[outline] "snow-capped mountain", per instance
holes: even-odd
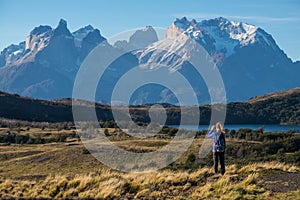
[[[100,31],[97,29],[95,29],[90,25],[83,27],[78,30],[72,33],[72,34],[74,37],[75,46],[80,49],[80,53],[79,57],[80,59],[80,63],[81,63],[91,50],[95,48],[97,45],[106,40],[107,39],[102,36],[101,37]]]
[[[256,45],[258,44],[269,51],[273,51],[277,53],[284,53],[277,45],[275,41],[270,34],[267,33],[262,29],[256,26],[241,22],[231,21],[221,17],[215,19],[205,20],[198,22],[194,19],[190,21],[185,17],[181,19],[176,19],[169,28],[167,32],[166,38],[174,39],[180,35],[183,34],[197,41],[201,46],[205,48],[207,52],[211,55],[219,55],[224,59],[236,54],[238,50],[248,46]],[[283,56],[286,57],[285,53]]]
[[[247,99],[251,97],[267,93],[300,86],[300,80],[295,76],[300,70],[295,65],[278,46],[272,36],[260,28],[253,25],[228,20],[223,18],[219,18],[197,22],[195,19],[190,21],[185,18],[175,20],[168,29],[166,35],[165,39],[152,44],[145,49],[134,52],[139,59],[140,63],[151,69],[154,67],[166,66],[173,70],[181,70],[193,83],[204,101],[207,101],[208,95],[205,87],[205,83],[199,79],[191,78],[195,74],[190,69],[189,65],[185,60],[199,56],[197,45],[189,43],[189,39],[193,39],[205,49],[215,62],[222,76],[224,82],[228,100],[231,101],[239,101]],[[157,49],[168,49],[168,51],[160,51]]]
[[[18,45],[12,45],[6,48],[1,52],[0,59],[0,90],[16,93],[37,98],[49,99],[65,97],[70,97],[74,78],[81,63],[87,54],[100,43],[106,39],[102,37],[99,30],[94,28],[90,25],[71,33],[67,27],[67,22],[61,18],[57,27],[53,28],[49,26],[38,26],[31,31],[25,42],[22,42]]]
[[[91,25],[87,25],[89,26],[86,26],[77,30],[78,31],[73,32],[72,34],[74,37],[75,46],[77,47],[81,47],[82,41],[89,33],[95,30]]]
[[[278,46],[272,36],[259,27],[245,23],[232,21],[222,18],[211,19],[198,22],[184,17],[173,22],[167,30],[165,38],[158,41],[156,31],[150,26],[136,32],[126,41],[118,41],[112,45],[108,43],[98,30],[89,25],[71,33],[65,20],[61,20],[56,28],[48,26],[38,26],[32,30],[26,40],[16,45],[10,45],[0,53],[0,90],[32,97],[46,99],[53,99],[71,96],[74,79],[80,65],[92,49],[101,43],[110,51],[134,51],[123,56],[110,66],[109,71],[103,78],[105,85],[97,96],[97,101],[109,102],[110,91],[122,74],[138,64],[142,65],[145,71],[159,67],[168,67],[170,71],[178,70],[189,80],[197,95],[200,103],[205,103],[209,102],[208,90],[201,76],[197,75],[187,60],[199,57],[199,45],[204,48],[215,62],[223,78],[228,101],[242,101],[258,95],[292,88],[300,87],[300,79],[297,77],[300,71],[299,62],[293,63]],[[165,88],[148,86],[134,94],[133,103],[150,103],[157,102],[176,103],[176,97]],[[190,40],[196,41],[196,45]],[[167,51],[160,50],[167,49]]]
[[[261,44],[269,47],[275,50],[280,50],[270,35],[260,28],[246,23],[231,21],[221,17],[219,18],[201,21],[199,23],[194,20],[188,21],[185,17],[177,20],[172,24],[185,32],[184,34],[188,35],[196,40],[206,48],[210,53],[215,52],[221,52],[227,57],[233,55],[237,49],[252,44],[259,42]]]
[[[25,49],[25,42],[22,42],[17,45],[12,44],[3,50],[0,55],[0,67],[5,66],[3,65],[8,65],[19,59],[23,54]]]

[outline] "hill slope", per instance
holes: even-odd
[[[231,124],[245,124],[249,123],[256,124],[272,124],[287,123],[300,124],[300,89],[299,88],[276,93],[274,93],[254,98],[244,102],[229,103],[227,106],[227,110],[226,123]],[[51,101],[34,99],[6,93],[0,91],[0,117],[10,119],[33,121],[60,122],[73,121],[72,110],[72,103],[71,99],[62,99]],[[166,104],[163,105],[168,113],[167,124],[179,124],[180,120],[180,113],[189,111],[188,107],[186,107],[181,111],[179,107]],[[136,121],[149,122],[149,115],[148,111],[151,105],[143,105],[141,106],[135,106],[131,107],[132,118]],[[97,103],[95,107],[99,120],[106,121],[113,120],[109,106]],[[200,106],[201,119],[200,124],[205,124],[209,123],[211,110],[209,105]],[[78,101],[84,112],[84,110],[88,111],[90,102],[84,101]],[[83,118],[83,120],[89,120],[88,112]],[[189,114],[192,118],[193,113]]]
[[[227,119],[229,123],[239,118],[240,123],[251,123],[255,124],[264,123],[274,124],[281,123],[290,123],[299,124],[300,120],[300,89],[298,88],[281,92],[273,93],[253,98],[243,103],[232,103],[228,104],[227,109]]]
[[[41,121],[48,122],[68,122],[73,121],[72,110],[72,103],[71,99],[63,99],[55,100],[51,101],[45,100],[34,99],[26,97],[22,97],[18,95],[8,94],[9,93],[0,92],[0,117],[10,119],[14,119],[21,120],[43,122]],[[108,109],[105,105],[100,104],[96,104],[96,111],[102,114],[105,114]],[[83,101],[79,101],[83,108],[84,109],[88,109],[89,102]]]

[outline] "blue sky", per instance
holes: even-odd
[[[261,27],[273,36],[279,46],[286,52],[288,56],[294,60],[300,60],[300,0],[253,0],[249,1],[243,0],[184,0],[97,0],[50,0],[46,1],[42,0],[0,0],[0,50],[12,43],[22,42],[33,28],[41,24],[46,24],[55,27],[61,17],[67,19],[69,30],[74,31],[83,26],[90,24],[99,29],[104,37],[109,37],[120,32],[148,25],[167,28],[173,22],[175,18],[180,18],[186,16],[190,19],[194,18],[197,20],[213,18],[221,16],[233,20],[241,21],[256,25]]]

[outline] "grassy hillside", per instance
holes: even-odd
[[[244,112],[244,116],[243,121],[252,121],[253,123],[266,122],[272,124],[279,123],[300,124],[300,87],[295,89],[289,90],[281,92],[273,93],[258,97],[253,98],[246,102],[241,107],[245,109]],[[228,106],[228,110],[232,110],[237,111],[239,110],[239,106],[229,104]],[[232,117],[234,118],[238,117],[238,114]],[[231,116],[227,115],[228,119]]]
[[[281,123],[292,124],[300,124],[300,88],[289,90],[253,98],[246,102],[229,103],[227,107],[226,124],[277,124]],[[63,99],[52,101],[46,101],[22,97],[1,92],[0,95],[0,117],[5,118],[31,121],[64,122],[73,121],[72,112],[72,103],[71,99]],[[183,107],[182,110],[178,107],[166,104],[163,104],[167,112],[167,124],[179,124],[181,114],[186,113],[193,119],[193,114],[190,110],[190,107]],[[148,123],[150,121],[148,111],[151,105],[143,105],[141,106],[132,106],[130,109],[131,116],[135,121]],[[113,119],[110,108],[109,106],[96,103],[96,110],[98,119],[104,121],[109,121]],[[204,105],[199,107],[201,115],[200,124],[208,124],[211,116],[211,105]],[[82,101],[77,101],[78,106],[82,110],[83,114],[84,120],[89,120],[89,110],[90,102]],[[218,105],[214,108],[218,109]],[[117,109],[125,109],[120,107]]]
[[[258,102],[267,101],[271,99],[275,99],[279,100],[279,99],[287,97],[292,95],[296,95],[300,93],[300,88],[294,88],[296,89],[292,89],[280,92],[276,92],[260,96],[256,97],[254,97],[248,100],[247,102],[253,104]]]

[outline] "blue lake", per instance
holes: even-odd
[[[264,127],[264,132],[279,132],[291,130],[297,130],[297,132],[300,132],[300,125],[277,125],[279,124],[274,125],[268,124],[269,125],[257,124],[229,124],[227,125],[225,124],[224,128],[231,130],[238,130],[242,128],[249,128],[254,130]],[[210,127],[207,125],[201,125],[197,126],[191,125],[181,125],[181,128],[189,130],[206,130]],[[174,127],[177,128],[180,126],[176,125],[170,125],[170,127]]]

